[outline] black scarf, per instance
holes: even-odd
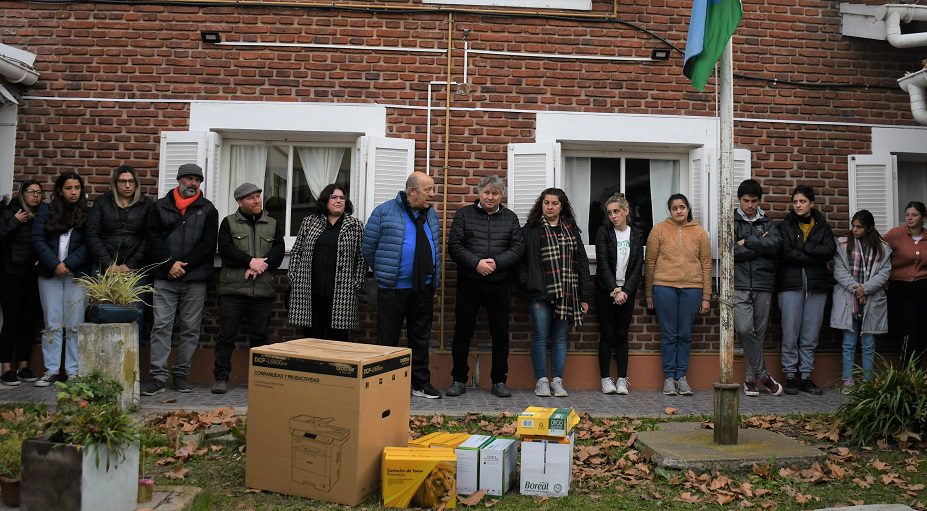
[[[421,291],[426,289],[426,277],[432,274],[434,266],[433,255],[431,247],[424,226],[427,220],[427,210],[419,210],[419,215],[417,218],[408,202],[407,196],[405,192],[400,192],[401,199],[406,212],[414,224],[416,229],[416,235],[412,277],[415,291]]]

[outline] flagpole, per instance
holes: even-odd
[[[714,409],[714,439],[717,444],[730,445],[738,443],[740,384],[734,383],[733,372],[733,283],[734,273],[733,246],[733,208],[732,199],[734,195],[733,170],[733,73],[732,40],[729,39],[720,58],[719,86],[720,154],[719,246],[720,264],[719,272],[720,278],[719,300],[720,318],[720,372],[719,383],[715,384]]]

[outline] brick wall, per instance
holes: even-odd
[[[216,46],[199,42],[199,30],[218,30],[225,41],[375,45],[441,49],[447,45],[448,14],[428,12],[370,12],[312,8],[256,7],[206,7],[175,5],[53,4],[0,1],[0,41],[36,53],[41,78],[29,95],[59,99],[28,99],[20,108],[15,159],[15,178],[35,177],[49,185],[60,170],[74,170],[86,177],[92,196],[106,191],[111,169],[123,162],[139,168],[145,193],[155,194],[160,131],[188,129],[189,100],[368,103],[424,107],[429,81],[446,79],[447,61],[443,55],[345,50]],[[776,219],[786,215],[790,189],[800,182],[819,189],[818,205],[838,232],[844,232],[848,219],[847,156],[869,151],[869,127],[812,123],[819,122],[911,125],[908,97],[894,82],[907,69],[914,69],[921,56],[918,50],[897,50],[882,42],[842,37],[836,2],[784,0],[744,2],[744,21],[735,38],[735,73],[778,82],[738,78],[735,82],[735,118],[735,143],[753,151],[752,171],[768,190],[765,206]],[[445,156],[444,109],[433,111],[431,166],[450,220],[455,210],[474,200],[473,186],[486,173],[506,174],[506,144],[534,141],[535,115],[523,110],[684,115],[713,115],[715,108],[713,87],[697,94],[681,74],[682,54],[673,51],[671,60],[661,63],[579,61],[471,55],[468,68],[470,91],[451,96],[452,110],[446,176],[443,168]],[[472,49],[525,52],[645,57],[663,42],[617,21],[555,19],[527,16],[493,16],[459,12],[454,15],[452,80],[462,80],[464,28]],[[619,4],[619,19],[649,30],[683,48],[690,2],[636,0]],[[416,167],[422,169],[425,161],[426,112],[393,106],[387,110],[388,135],[416,139]],[[658,350],[656,318],[639,307],[632,329],[632,350]],[[520,290],[515,292],[512,319],[513,348],[526,349],[529,334],[527,308]],[[717,310],[696,321],[695,349],[717,348]],[[571,336],[572,350],[594,350],[598,339],[594,312]],[[444,346],[449,346],[453,330],[454,264],[448,261]],[[273,336],[288,337],[297,332],[286,326],[282,297],[286,279],[279,278],[280,300],[273,321]],[[869,85],[845,90],[784,86],[782,80]],[[373,340],[376,312],[365,304],[358,339]],[[216,307],[211,299],[203,343],[211,342],[216,333]],[[477,330],[478,345],[486,346],[489,332],[482,321]],[[611,12],[612,2],[595,1],[595,15]],[[419,6],[411,1],[381,2],[387,7]],[[434,105],[444,107],[444,91],[433,96]],[[771,327],[770,349],[776,348],[777,327]],[[832,337],[825,335],[824,346],[837,347]],[[472,111],[473,107],[521,111]],[[795,124],[762,122],[782,118]],[[89,97],[112,101],[77,101]]]

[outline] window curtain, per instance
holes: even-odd
[[[230,152],[230,182],[228,211],[229,215],[237,209],[237,203],[234,197],[234,190],[243,183],[248,182],[264,188],[268,149],[266,145],[232,145]]]
[[[566,192],[576,216],[575,222],[582,232],[582,236],[585,244],[591,244],[596,234],[589,232],[589,211],[591,196],[591,158],[585,157],[566,157],[565,161],[564,178]]]
[[[313,197],[317,198],[324,187],[335,182],[338,175],[345,152],[345,148],[315,147],[296,147],[299,156],[305,177]]]
[[[650,162],[650,186],[652,209],[652,216],[654,225],[658,224],[664,221],[669,215],[666,205],[667,198],[675,192],[678,179],[678,175],[677,162],[673,160],[658,160],[652,159]]]

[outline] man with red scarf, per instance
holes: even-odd
[[[148,215],[147,232],[149,263],[155,265],[152,271],[154,286],[149,379],[141,388],[141,395],[155,395],[165,391],[168,377],[168,358],[170,354],[174,319],[178,319],[178,348],[172,372],[174,389],[179,392],[190,392],[194,389],[187,379],[193,355],[198,344],[205,301],[207,284],[213,277],[213,262],[216,251],[218,227],[218,213],[214,205],[204,197],[200,188],[204,178],[202,168],[193,162],[179,166],[177,177],[178,185],[159,200]]]

